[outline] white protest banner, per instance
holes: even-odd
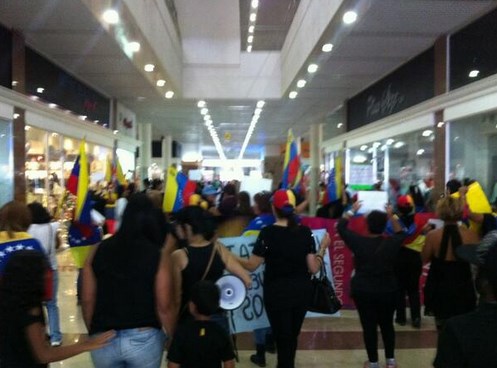
[[[252,279],[252,284],[251,288],[247,290],[247,295],[244,302],[241,307],[231,312],[230,325],[232,333],[249,332],[261,328],[270,327],[265,310],[263,299],[264,265],[260,265],[255,271],[251,273]],[[251,254],[257,238],[256,236],[244,236],[240,237],[224,238],[218,240],[234,254],[242,258],[249,258]],[[326,231],[327,230],[321,229],[312,231],[316,242],[316,249],[318,249],[320,243]],[[330,262],[330,258],[327,254],[324,258],[327,275],[333,283],[332,272]],[[323,317],[324,315],[313,313],[308,313],[306,317]]]

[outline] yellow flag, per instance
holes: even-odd
[[[163,212],[172,212],[175,204],[178,192],[177,174],[178,174],[177,170],[174,166],[170,166],[167,171],[166,184],[164,196],[163,201]]]
[[[116,179],[119,184],[123,186],[124,186],[127,184],[122,168],[120,164],[119,159],[116,159]]]
[[[110,183],[112,179],[112,163],[109,157],[107,157],[107,162],[105,174],[105,181],[108,183]]]

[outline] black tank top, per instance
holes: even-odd
[[[196,282],[200,281],[206,270],[212,253],[214,244],[210,243],[209,245],[201,247],[193,247],[188,245],[184,248],[188,258],[188,263],[184,270],[182,270],[182,296],[181,300],[180,319],[184,319],[189,314],[187,310],[186,306],[190,298],[191,290],[193,286]],[[212,264],[204,280],[215,282],[224,274],[225,267],[220,254],[217,250],[212,263]]]

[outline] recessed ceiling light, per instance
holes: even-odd
[[[438,128],[442,128],[445,124],[443,121],[439,121],[441,122],[438,122],[437,126]]]
[[[32,128],[30,126],[26,125],[25,127],[25,131],[28,131]]]
[[[251,52],[252,50],[252,45],[248,45],[247,48],[247,52]]]
[[[174,92],[172,91],[167,91],[165,94],[165,98],[168,99],[170,99],[174,97]]]
[[[200,100],[199,102],[198,100],[197,107],[201,108],[205,107],[206,103],[204,100]]]
[[[87,116],[85,115],[80,115],[79,118],[81,120],[86,120],[87,118]]]
[[[265,101],[263,100],[259,100],[256,105],[258,109],[259,108],[263,108],[265,104]]]
[[[299,92],[293,91],[292,90],[289,94],[289,98],[291,99],[295,99],[297,97],[298,93]]]
[[[472,70],[471,72],[470,70],[469,76],[470,78],[474,78],[478,77],[478,76],[480,72],[479,70]]]
[[[433,134],[433,131],[431,130],[426,130],[422,132],[422,136],[424,137],[428,137]]]
[[[211,116],[208,114],[206,115],[204,115],[204,121],[206,121],[211,120]]]
[[[405,142],[399,141],[394,144],[394,148],[400,148],[404,146],[406,144],[404,143]]]
[[[155,65],[153,64],[147,64],[144,66],[144,70],[147,72],[153,72],[155,68]]]
[[[255,27],[256,26],[252,25],[250,27],[249,25],[248,32],[250,33],[254,33]]]
[[[254,115],[257,116],[258,116],[262,113],[262,109],[260,108],[256,108],[254,111]]]
[[[112,9],[108,9],[103,13],[102,17],[105,22],[109,24],[117,24],[119,21],[119,14],[116,10]]]
[[[297,85],[298,88],[302,88],[305,87],[306,83],[306,80],[302,79],[300,80],[298,80]]]
[[[354,23],[357,19],[358,16],[356,12],[354,11],[347,11],[343,16],[343,22],[346,24],[350,24]]]
[[[14,87],[18,85],[18,81],[14,80],[13,80],[11,84],[12,84],[13,88]]]
[[[419,156],[421,155],[426,151],[424,149],[420,149],[415,153]]]
[[[381,143],[379,142],[375,142],[372,144],[373,148],[377,148],[381,146]]]
[[[44,92],[44,88],[42,87],[38,87],[36,90],[36,92],[41,94],[42,93]]]
[[[343,123],[338,123],[337,126],[338,130],[339,129],[343,127]]]
[[[308,72],[311,73],[315,73],[318,69],[318,65],[316,64],[310,64],[307,69]]]
[[[252,0],[251,4],[252,8],[256,9],[259,5],[259,0]]]
[[[251,13],[249,19],[251,22],[255,22],[256,20],[256,13]]]
[[[49,108],[53,108],[52,109],[57,107],[57,105],[53,103],[50,103],[48,104]]]
[[[134,41],[127,43],[128,50],[132,52],[139,52],[141,47],[140,43],[135,41]]]
[[[248,43],[252,43],[254,38],[254,36],[253,35],[249,35],[247,39],[247,40]]]
[[[119,130],[114,130],[113,133],[115,135],[119,133]]]
[[[97,124],[101,121],[98,120],[95,120],[94,123]]]
[[[396,140],[389,138],[391,139],[387,139],[386,144],[387,145],[392,145],[395,141]]]
[[[37,101],[35,100],[39,100],[39,97],[34,95],[31,95],[30,98],[31,99]]]
[[[156,85],[159,87],[163,87],[166,83],[166,81],[162,79],[158,79],[160,80],[157,80]]]
[[[363,151],[367,150],[368,146],[366,145],[362,145],[360,148],[361,151]]]
[[[203,116],[204,115],[208,114],[208,109],[204,107],[204,108],[201,109],[200,112]]]
[[[14,113],[13,116],[14,120],[15,119],[19,118],[20,114],[16,113]]]
[[[333,48],[333,44],[329,43],[322,45],[322,51],[325,52],[331,52]]]

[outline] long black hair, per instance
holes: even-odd
[[[11,318],[13,319],[17,316],[21,316],[33,308],[41,306],[42,301],[44,294],[44,277],[49,266],[43,253],[32,250],[24,250],[16,252],[11,256],[6,265],[0,283],[0,325],[5,326]]]
[[[212,214],[198,206],[187,206],[182,209],[175,214],[175,218],[177,222],[181,225],[190,225],[193,235],[202,235],[206,240],[210,240],[214,237],[216,229],[216,220]]]
[[[51,221],[51,217],[48,211],[47,210],[41,203],[37,202],[33,202],[29,204],[28,205],[28,209],[30,210],[32,218],[32,224],[46,224],[50,222]]]

